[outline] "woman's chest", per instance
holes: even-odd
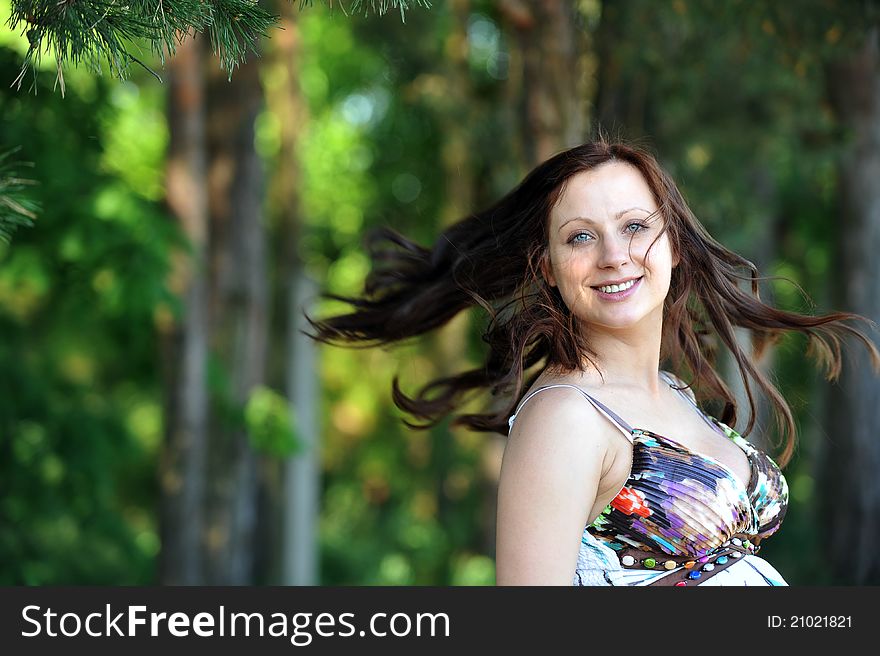
[[[748,488],[752,472],[752,464],[745,450],[719,428],[695,410],[687,415],[642,417],[637,415],[632,418],[632,426],[636,431],[636,438],[643,430],[646,434],[656,436],[665,448],[680,451],[689,455],[691,460],[698,462],[702,459],[719,464],[737,479],[743,488]]]
[[[655,436],[635,430],[633,445],[617,437],[611,462],[601,479],[596,499],[590,514],[590,523],[623,492],[640,487],[647,476],[655,480],[659,477],[668,481],[668,493],[674,495],[680,492],[685,479],[690,479],[702,486],[708,481],[713,481],[705,490],[717,490],[720,481],[728,491],[732,499],[746,501],[742,494],[747,493],[753,477],[753,464],[744,451],[731,440],[730,444],[742,458],[741,462],[734,462],[727,451],[716,449],[711,452],[719,457],[705,453],[697,453],[688,448],[677,445],[659,436]],[[720,439],[730,440],[726,436],[717,435]],[[728,456],[725,462],[724,455]]]

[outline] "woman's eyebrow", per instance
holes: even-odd
[[[653,212],[640,207],[632,207],[620,211],[614,215],[615,220],[620,220],[623,216],[632,211],[637,210],[650,214]],[[567,224],[579,220],[596,225],[598,223],[592,219],[586,217],[576,216],[567,220],[559,227],[560,232]]]

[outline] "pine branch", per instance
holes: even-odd
[[[15,170],[16,163],[12,159],[12,155],[21,148],[14,148],[4,153],[0,153],[0,241],[8,243],[15,229],[21,226],[30,226],[37,216],[38,205],[23,193],[25,187],[35,185],[36,181],[20,178]],[[22,166],[30,164],[18,162]]]
[[[277,21],[277,17],[263,9],[256,0],[12,0],[10,17],[7,23],[12,30],[20,29],[30,42],[21,72],[12,85],[19,88],[28,70],[34,75],[44,52],[53,52],[58,62],[57,82],[64,92],[63,67],[68,64],[83,65],[100,74],[102,61],[106,61],[114,77],[125,80],[132,62],[159,76],[130,52],[138,43],[146,41],[164,66],[166,52],[172,56],[176,47],[189,33],[207,32],[222,68],[232,74],[233,69],[244,61],[248,51],[255,53],[258,40]],[[430,7],[430,0],[352,0],[351,12],[369,8],[381,16],[390,9],[399,9],[403,21],[405,11],[412,5]],[[342,0],[322,0],[331,9],[338,5],[348,13]],[[313,4],[312,0],[300,0],[300,9]]]
[[[364,15],[369,15],[368,6],[370,11],[379,15],[383,15],[391,9],[399,9],[402,22],[405,22],[405,11],[415,6],[431,8],[431,0],[352,0],[350,10],[345,8],[345,3],[340,0],[324,0],[324,4],[328,5],[331,10],[338,4],[346,15],[358,11],[363,7]],[[300,0],[300,11],[306,6],[313,6],[313,0]]]
[[[220,59],[222,68],[228,71],[230,78],[234,68],[244,61],[248,50],[258,55],[256,46],[259,36],[265,36],[269,28],[276,22],[278,17],[270,14],[255,4],[254,0],[215,0],[213,18],[209,31],[213,50]]]

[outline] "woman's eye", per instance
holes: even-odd
[[[592,236],[588,233],[584,232],[574,234],[569,240],[569,243],[587,243],[592,240]],[[636,234],[648,228],[648,226],[639,222],[632,222],[626,226],[625,230],[631,234]]]

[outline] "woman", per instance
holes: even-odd
[[[713,337],[729,348],[748,391],[751,417],[744,435],[752,429],[755,413],[749,376],[773,402],[785,445],[777,460],[784,467],[794,449],[794,422],[786,402],[736,343],[734,326],[752,329],[755,358],[786,330],[805,332],[828,366],[830,380],[838,376],[840,364],[840,332],[858,337],[869,350],[876,370],[880,368],[880,352],[861,332],[840,322],[863,317],[845,312],[812,317],[777,310],[759,301],[756,267],[714,241],[693,216],[672,180],[648,153],[624,144],[599,141],[561,152],[534,169],[513,191],[487,210],[451,226],[429,250],[390,230],[379,230],[371,244],[376,267],[365,283],[365,298],[330,297],[353,304],[355,312],[312,323],[318,340],[333,343],[391,343],[438,328],[463,309],[479,304],[492,317],[484,336],[490,350],[483,367],[428,383],[413,399],[392,382],[395,405],[432,425],[457,407],[469,391],[487,389],[507,402],[492,412],[460,415],[454,422],[477,430],[509,432],[499,483],[497,531],[497,583],[504,584],[691,585],[786,585],[780,573],[756,554],[761,541],[778,530],[787,509],[788,487],[777,464],[727,425],[736,423],[736,401],[714,369]],[[701,413],[693,388],[725,403],[721,421]],[[750,293],[739,288],[739,280],[751,281]],[[691,381],[687,384],[666,369],[674,369]]]

